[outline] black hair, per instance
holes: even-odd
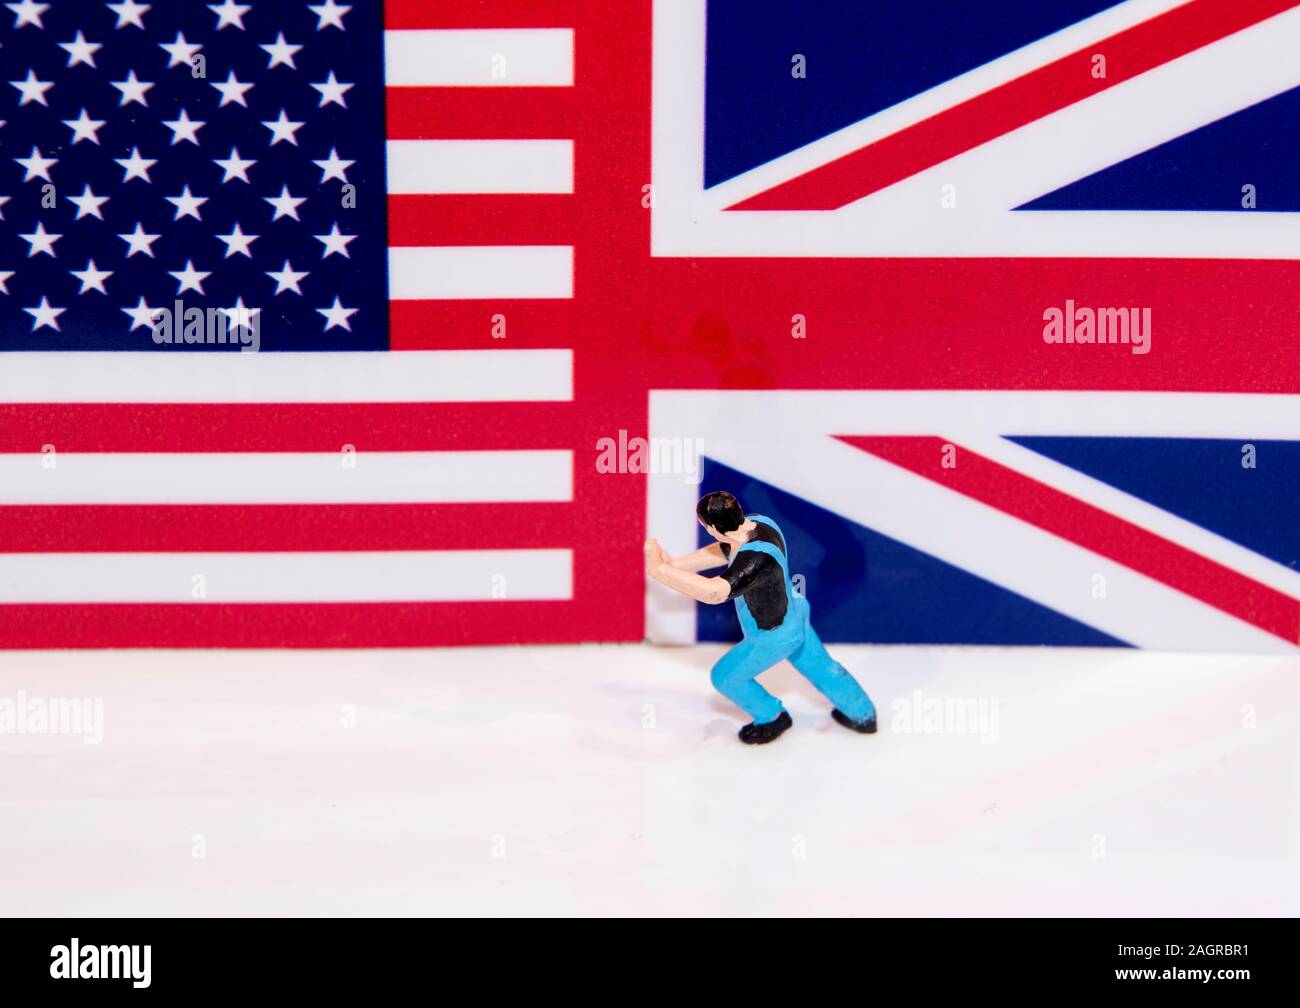
[[[724,534],[736,531],[745,520],[745,515],[738,500],[730,493],[725,491],[715,491],[704,496],[698,502],[696,512],[700,521]]]

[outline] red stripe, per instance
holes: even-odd
[[[499,28],[564,27],[573,25],[579,20],[583,6],[582,0],[433,0],[384,0],[385,28],[392,29],[450,28]]]
[[[597,609],[571,601],[323,604],[218,604],[0,605],[0,640],[9,648],[90,647],[414,647],[473,644],[572,643],[602,638],[605,627]]]
[[[1124,259],[654,259],[650,260],[650,281],[639,295],[643,313],[627,322],[645,359],[640,366],[650,388],[943,389],[1173,391],[1300,393],[1300,358],[1290,334],[1300,331],[1300,262]],[[1124,345],[1060,345],[1043,343],[1043,311],[1069,298],[1081,305],[1151,307],[1154,331],[1149,355],[1135,355]],[[792,339],[792,316],[806,319],[806,339]]]
[[[336,452],[349,443],[358,451],[484,450],[570,448],[576,429],[573,403],[488,403],[448,404],[182,404],[160,405],[124,404],[0,404],[0,453],[33,453],[34,459],[48,443],[60,452]],[[483,341],[497,349],[504,341]]]
[[[390,303],[390,346],[395,350],[460,349],[552,349],[573,347],[578,340],[577,311],[572,300],[562,299],[421,301],[400,301]],[[498,422],[501,436],[508,439],[518,429],[514,424]],[[504,325],[504,338],[495,337],[501,326]]]
[[[577,537],[572,503],[530,503],[286,505],[0,505],[0,553],[123,552],[266,552],[569,548]]]
[[[840,440],[1017,518],[1174,588],[1294,644],[1300,641],[1300,601],[1087,503],[1052,488],[970,450],[958,446],[955,466],[943,468],[945,440],[933,437],[878,437],[840,436]]]
[[[571,194],[494,194],[490,195],[394,195],[388,197],[388,241],[390,246],[467,245],[572,245],[576,236],[575,203]]]
[[[729,207],[733,210],[834,210],[1217,40],[1296,6],[1299,0],[1195,0],[984,93],[878,141]],[[1107,75],[1103,80],[1092,77],[1092,59],[1099,53],[1107,59]]]
[[[386,92],[386,137],[395,140],[443,139],[562,139],[574,136],[579,107],[573,88],[437,87],[387,87]]]

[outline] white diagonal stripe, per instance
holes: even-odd
[[[953,444],[966,447],[1053,488],[1101,509],[1167,540],[1242,573],[1254,580],[1300,599],[1300,573],[1200,526],[1070,467],[1006,439],[985,435],[952,435],[947,436]]]

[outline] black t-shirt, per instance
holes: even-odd
[[[731,587],[730,600],[742,595],[758,627],[765,630],[774,629],[784,621],[788,604],[784,575],[780,565],[773,556],[756,551],[741,551],[733,564],[721,575]],[[783,538],[775,529],[764,523],[758,522],[748,541],[771,543],[785,555],[786,547]],[[724,542],[721,546],[724,556],[730,559],[732,547]]]

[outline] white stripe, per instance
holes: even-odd
[[[385,32],[385,81],[388,86],[570,86],[573,82],[573,30],[565,28],[529,29],[390,30]]]
[[[395,247],[389,249],[389,273],[390,297],[395,300],[512,298],[538,298],[555,299],[572,297],[573,277],[573,250],[571,246],[438,246],[434,247]]]
[[[941,430],[1007,435],[1194,437],[1248,441],[1267,440],[1300,440],[1300,396],[1284,394],[1079,391],[750,391],[674,392],[655,390],[652,395],[663,403],[665,424],[671,421],[672,410],[684,410],[703,425],[699,434],[728,429],[728,418],[732,413],[761,416],[774,412],[779,420],[810,434],[934,435]]]
[[[57,453],[54,468],[42,467],[49,457],[36,454],[0,454],[0,504],[276,504],[566,501],[572,500],[572,453],[567,450],[510,451],[340,452],[324,453]]]
[[[278,403],[552,401],[572,399],[572,355],[570,350],[451,350],[443,351],[275,353],[97,352],[38,352],[5,354],[0,367],[0,403]]]
[[[646,520],[647,537],[655,538],[672,557],[684,556],[698,549],[698,524],[695,520],[695,504],[705,492],[724,488],[699,484],[685,479],[652,474],[647,479]],[[645,599],[645,629],[647,641],[657,644],[691,644],[696,642],[697,602],[653,582],[647,576]],[[709,410],[704,398],[682,397],[659,390],[651,390],[648,399],[648,429],[652,438],[667,437],[682,430],[684,425],[678,423],[678,406],[685,406],[687,413],[696,416],[705,412],[704,423],[693,437],[706,436],[721,419]],[[702,452],[714,458],[711,443],[705,440]],[[700,457],[698,470],[702,473],[704,460]]]
[[[571,140],[539,139],[535,140],[400,140],[387,142],[387,168],[388,192],[398,194],[517,193],[573,193],[573,144]]]
[[[572,553],[566,549],[399,552],[253,553],[148,553],[0,554],[0,603],[279,603],[507,600],[567,599],[571,597]]]

